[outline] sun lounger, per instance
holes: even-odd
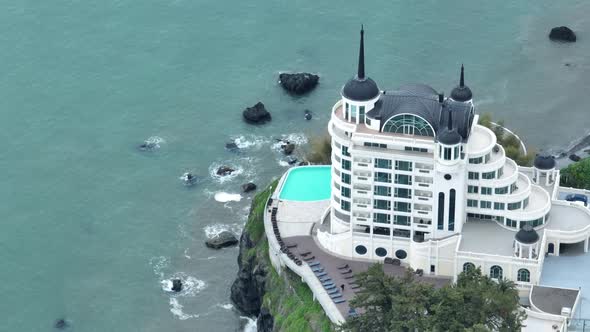
[[[328,291],[327,290],[327,294],[331,295],[337,293],[338,291],[338,289],[336,288],[334,288],[332,289]]]
[[[324,288],[332,286],[334,286],[336,285],[332,282],[328,282],[324,284],[323,283]]]
[[[339,266],[336,268],[341,269],[347,269],[349,268],[348,264],[344,264],[344,265]]]
[[[336,304],[342,303],[347,301],[346,300],[341,298],[337,298],[339,299],[334,299],[333,303],[334,302]]]
[[[312,263],[308,263],[308,264],[310,267],[314,267],[320,265],[320,262],[310,262]]]
[[[300,255],[305,257],[306,256],[307,256],[313,252],[310,251],[305,251],[307,252],[300,253]]]
[[[359,289],[360,287],[360,285],[355,285],[351,287],[350,288],[354,290],[355,289]]]
[[[344,279],[354,279],[354,276],[352,275],[347,275],[349,276],[345,276]]]
[[[327,290],[337,289],[335,285],[330,285],[332,286],[329,286],[323,287]]]
[[[319,278],[320,282],[331,281],[333,280],[328,276],[324,276],[324,277]]]
[[[319,266],[314,266],[316,267],[312,267],[312,271],[315,272],[321,272],[325,269],[323,267]]]
[[[290,248],[290,249],[298,247],[297,246],[297,244],[288,244],[287,247]]]
[[[338,293],[336,293],[329,296],[333,299],[341,298],[342,296],[342,294]]]
[[[352,274],[353,271],[349,269],[348,271],[341,271],[341,274]]]
[[[327,275],[327,273],[325,272],[321,272],[317,273],[316,271],[316,276],[319,277]]]
[[[305,257],[303,260],[307,262],[312,260],[315,259],[315,256],[310,256],[312,257]]]

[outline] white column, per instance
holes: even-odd
[[[521,245],[519,245],[519,257],[522,257],[523,246]]]
[[[589,244],[589,240],[587,237],[584,242],[584,252],[587,253],[589,248],[588,249]]]
[[[550,173],[548,170],[546,173],[545,171],[546,177],[546,186],[549,186],[550,182]]]

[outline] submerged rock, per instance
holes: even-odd
[[[217,175],[222,176],[230,175],[236,170],[228,166],[223,166],[219,167],[216,173]]]
[[[245,193],[253,191],[257,189],[257,185],[251,182],[249,183],[243,184],[242,187],[243,192],[245,192]]]
[[[232,246],[238,244],[238,240],[233,233],[232,233],[228,231],[223,231],[214,237],[206,241],[206,246],[210,248],[216,249],[220,249],[226,247]]]
[[[285,144],[281,145],[281,148],[284,154],[287,155],[291,155],[293,152],[295,148],[295,146],[294,144],[287,141]]]
[[[171,290],[175,292],[179,292],[181,291],[183,286],[182,281],[181,279],[173,279],[172,282],[172,286]]]
[[[68,326],[67,322],[64,318],[60,318],[56,320],[54,324],[54,327],[58,329],[64,329]]]
[[[569,159],[575,162],[577,162],[581,160],[581,157],[575,154],[571,154],[570,156],[569,154]]]
[[[258,316],[257,321],[257,332],[273,332],[274,322],[274,318],[268,309],[264,307],[262,307]]]
[[[182,179],[185,185],[189,186],[194,185],[197,181],[197,177],[191,173],[189,172],[187,172],[183,174]]]
[[[549,38],[554,41],[569,42],[576,42],[577,38],[574,32],[569,28],[565,26],[559,26],[561,27],[556,27],[552,29],[549,35]]]
[[[225,144],[225,148],[229,150],[237,150],[239,149],[238,145],[234,142],[229,142]]]
[[[288,156],[286,159],[286,161],[289,165],[293,165],[298,162],[297,158],[296,158],[292,156]]]
[[[304,118],[307,120],[311,120],[312,119],[312,115],[310,111],[309,110],[305,110],[304,114]]]
[[[139,145],[138,148],[141,151],[149,151],[153,150],[157,148],[158,144],[153,142],[148,142],[146,141]]]
[[[269,112],[265,108],[264,103],[259,102],[252,107],[246,108],[243,112],[243,116],[246,121],[250,123],[260,124],[271,120],[271,116]]]
[[[279,81],[282,87],[286,90],[292,93],[300,95],[308,92],[314,89],[317,85],[319,80],[319,76],[314,74],[306,73],[296,73],[292,74],[284,73],[279,74]]]

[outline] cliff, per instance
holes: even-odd
[[[238,309],[248,316],[254,316],[258,318],[257,326],[259,332],[284,331],[320,331],[325,332],[334,330],[333,326],[324,313],[319,303],[315,302],[311,291],[301,280],[297,275],[292,272],[285,270],[279,275],[271,265],[268,255],[268,242],[264,231],[263,216],[266,202],[279,181],[274,181],[268,188],[256,195],[252,202],[250,214],[240,239],[238,262],[239,269],[237,277],[231,288],[231,298]]]

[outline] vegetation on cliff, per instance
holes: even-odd
[[[267,189],[257,194],[253,199],[249,216],[240,240],[240,253],[238,259],[239,270],[237,278],[232,286],[231,297],[237,308],[247,315],[258,317],[258,332],[282,331],[289,332],[293,331],[324,332],[332,331],[333,327],[320,305],[314,301],[311,291],[301,280],[298,276],[286,269],[279,275],[271,265],[269,257],[269,245],[265,234],[263,219],[266,201],[277,186],[278,181],[274,181]]]
[[[521,147],[521,141],[514,135],[509,133],[504,130],[504,122],[501,120],[494,124],[492,121],[492,117],[490,113],[485,113],[480,116],[478,123],[483,126],[493,131],[497,138],[497,143],[503,147],[507,157],[515,161],[519,166],[531,166],[535,156],[535,152],[531,149],[525,154]]]
[[[318,136],[311,138],[308,153],[306,154],[306,158],[310,163],[314,164],[327,165],[331,164],[331,154],[332,150],[331,143],[331,137],[328,135],[324,135],[322,136]]]
[[[471,269],[459,275],[457,283],[437,289],[431,285],[415,281],[411,270],[403,277],[395,277],[385,274],[381,264],[374,264],[368,271],[358,274],[356,278],[361,290],[350,303],[352,307],[359,309],[364,313],[348,320],[342,327],[342,331],[378,331],[459,331],[472,332],[495,331],[519,331],[525,317],[523,312],[519,310],[519,296],[514,283],[505,279],[495,281],[481,274],[480,269]]]
[[[570,164],[565,169],[561,169],[560,184],[564,186],[590,190],[590,157],[587,157],[578,162]]]

